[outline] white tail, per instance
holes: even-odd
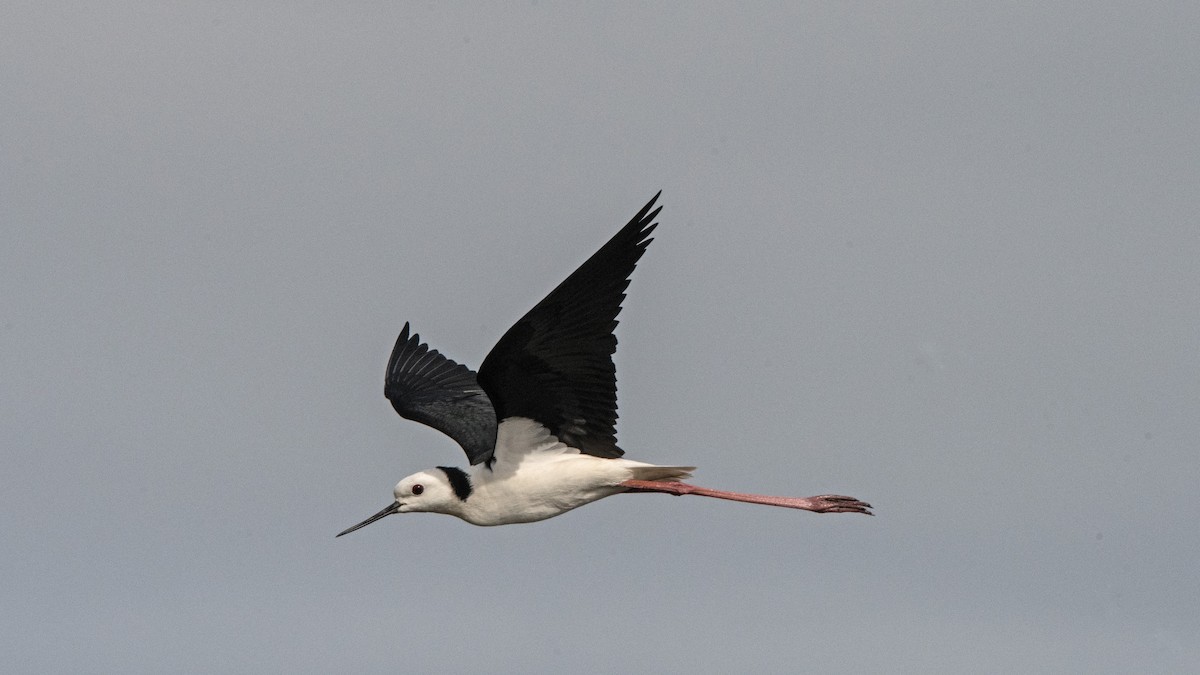
[[[691,477],[696,467],[647,465],[635,465],[629,467],[634,479],[646,481],[658,481],[675,482]]]

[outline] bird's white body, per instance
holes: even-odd
[[[532,522],[549,518],[602,498],[627,491],[621,484],[627,480],[676,481],[689,477],[694,467],[660,466],[619,458],[600,458],[585,454],[561,442],[537,421],[515,416],[502,421],[498,427],[495,460],[490,468],[483,464],[472,466],[467,472],[472,490],[465,500],[456,496],[443,470],[424,471],[402,479],[393,492],[400,506],[398,512],[433,512],[454,515],[474,525],[486,526]],[[421,485],[420,495],[412,493],[414,485]]]

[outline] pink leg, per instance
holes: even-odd
[[[873,515],[869,510],[872,505],[853,498],[839,495],[823,495],[811,497],[780,497],[724,491],[701,487],[681,482],[661,481],[628,480],[619,484],[633,492],[658,492],[676,495],[692,494],[729,500],[807,510],[819,513],[862,513],[868,515]]]

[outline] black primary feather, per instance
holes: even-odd
[[[478,382],[490,399],[498,420],[519,415],[539,422],[565,443],[589,455],[611,458],[624,454],[616,444],[615,427],[617,416],[616,379],[612,356],[618,343],[613,333],[631,273],[650,242],[649,236],[657,224],[652,222],[662,207],[652,209],[662,191],[658,192],[628,224],[506,332],[485,359],[479,371]]]
[[[421,342],[417,334],[410,336],[407,322],[398,338],[387,367],[385,379],[385,394],[399,414],[408,419],[423,423],[448,435],[461,445],[473,465],[491,458],[495,447],[498,417],[485,391],[480,387],[474,371],[445,357]]]

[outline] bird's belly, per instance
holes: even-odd
[[[542,470],[538,467],[523,467],[514,474],[480,485],[466,502],[462,518],[468,522],[484,526],[533,522],[553,517],[594,501],[624,491],[616,485],[624,478],[617,465],[595,464],[601,462],[608,463],[614,460],[586,457],[584,467],[573,467],[574,471],[562,471],[563,466]]]

